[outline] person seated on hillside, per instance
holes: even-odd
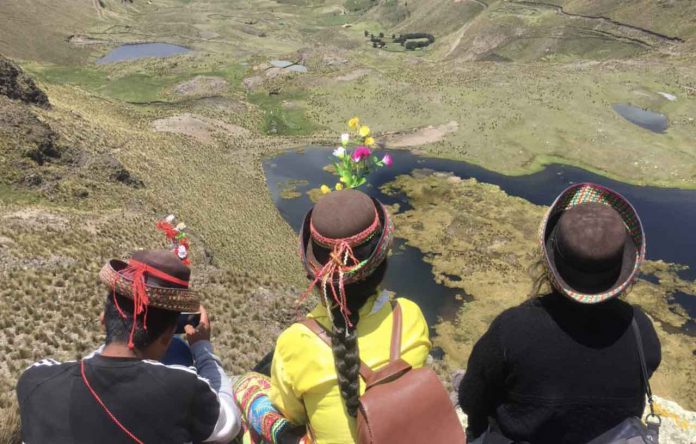
[[[61,363],[51,359],[45,359],[29,367],[18,380],[17,389],[21,415],[23,442],[28,443],[109,443],[142,442],[152,443],[229,442],[238,434],[241,424],[241,415],[234,401],[230,382],[213,353],[210,341],[210,321],[195,292],[189,288],[190,271],[172,251],[137,251],[128,262],[113,260],[107,263],[100,273],[100,278],[109,288],[103,315],[106,337],[105,345],[98,351],[80,360]],[[201,311],[198,327],[186,325],[186,335],[195,363],[195,368],[160,363],[172,340],[180,312]]]
[[[538,282],[549,281],[550,293],[532,299],[499,315],[473,348],[466,372],[459,386],[459,403],[468,416],[468,431],[470,438],[482,436],[475,442],[580,443],[586,443],[632,417],[641,417],[644,409],[647,381],[643,381],[638,342],[640,337],[649,376],[658,368],[661,358],[661,347],[652,323],[642,310],[619,299],[636,279],[645,254],[645,237],[639,217],[629,202],[613,191],[594,184],[577,184],[564,191],[553,204],[544,219],[540,230],[543,273]],[[632,324],[635,319],[639,334],[635,334]],[[540,293],[538,284],[534,293]]]
[[[343,190],[324,195],[305,218],[300,237],[302,258],[311,283],[305,297],[316,289],[321,301],[307,316],[327,332],[332,344],[331,348],[304,323],[294,323],[279,336],[272,360],[270,381],[258,374],[245,375],[236,381],[236,395],[252,433],[252,442],[298,442],[297,429],[293,430],[292,425],[300,425],[303,434],[307,429],[313,443],[349,444],[357,441],[356,418],[360,397],[365,392],[365,385],[360,376],[360,361],[373,370],[389,363],[392,331],[393,307],[388,294],[379,289],[387,268],[387,256],[393,239],[393,225],[389,213],[379,202],[356,190]],[[419,307],[407,299],[399,298],[395,302],[401,310],[402,328],[400,356],[415,369],[424,366],[431,346],[427,324]]]

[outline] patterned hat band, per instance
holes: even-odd
[[[375,234],[379,233],[381,226],[378,210],[375,207],[373,222],[366,228],[362,231],[352,236],[345,238],[332,238],[324,236],[318,232],[314,225],[313,221],[310,218],[310,229],[312,241],[313,241],[320,246],[327,249],[333,249],[338,246],[343,245],[347,245],[352,248],[359,246],[370,240]]]
[[[145,285],[149,306],[166,310],[185,312],[194,312],[198,311],[200,301],[197,292],[189,288],[170,288],[151,285],[146,282]],[[113,260],[108,262],[102,269],[99,274],[100,280],[113,291],[129,299],[134,299],[135,293],[133,276],[123,272],[127,264],[117,260]]]
[[[394,230],[393,222],[386,208],[378,201],[373,199],[376,210],[376,217],[372,224],[366,229],[354,236],[343,239],[332,239],[322,238],[319,243],[315,238],[311,220],[312,211],[307,213],[300,235],[300,254],[311,281],[307,289],[303,294],[300,300],[304,300],[315,288],[319,288],[326,302],[330,298],[339,306],[347,325],[352,325],[349,319],[350,312],[347,306],[347,297],[345,286],[365,279],[374,273],[385,260],[392,245]],[[359,246],[375,237],[379,236],[376,245],[367,258],[360,260],[353,254],[353,246]],[[327,263],[319,263],[313,256],[308,254],[307,250],[312,242],[331,251]]]
[[[554,288],[562,294],[580,303],[589,304],[599,303],[618,296],[624,292],[637,278],[640,266],[645,258],[646,250],[645,236],[642,224],[636,211],[629,201],[618,193],[608,188],[592,183],[579,183],[571,186],[562,192],[551,206],[542,221],[539,232],[539,241],[546,268],[547,274]],[[629,253],[635,249],[635,253],[622,265],[623,269],[618,282],[607,290],[595,294],[583,292],[572,286],[562,277],[557,268],[554,257],[555,251],[551,251],[553,242],[548,242],[551,233],[561,214],[574,207],[589,203],[596,203],[608,206],[616,211],[620,217],[630,238],[631,246]]]

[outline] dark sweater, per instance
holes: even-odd
[[[230,385],[226,376],[215,376],[222,371],[208,341],[199,341],[192,348],[200,374],[206,374],[208,379],[202,378],[195,369],[176,365],[165,365],[152,361],[127,358],[105,357],[95,354],[85,359],[85,373],[91,386],[115,416],[128,430],[145,443],[180,443],[231,440],[239,429],[239,413],[223,406],[233,404],[229,387],[222,388],[221,384]],[[134,442],[113,421],[90,393],[81,376],[80,363],[76,361],[62,363],[47,359],[35,364],[25,371],[17,383],[17,394],[21,412],[23,441],[27,443],[77,444],[82,443],[116,444]]]
[[[644,408],[644,395],[638,351],[631,326],[634,310],[632,306],[618,299],[595,305],[582,305],[555,293],[526,302],[499,315],[475,346],[469,359],[467,370],[459,388],[459,402],[469,418],[468,432],[471,437],[477,437],[487,429],[489,416],[494,418],[502,432],[512,440],[534,443],[585,443],[630,416],[641,416]],[[635,316],[641,333],[649,374],[656,370],[661,360],[660,343],[651,322],[637,306]]]

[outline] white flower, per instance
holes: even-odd
[[[172,213],[165,218],[165,221],[170,224],[174,222],[175,218],[175,217]]]
[[[350,135],[347,133],[343,133],[341,136],[341,141],[344,146],[347,145],[350,139]]]
[[[338,158],[341,159],[345,156],[346,152],[345,148],[343,147],[338,147],[337,149],[333,151],[333,155]]]
[[[181,245],[177,247],[177,254],[179,258],[183,260],[184,258],[185,260],[188,255],[188,252],[186,248],[182,245]]]

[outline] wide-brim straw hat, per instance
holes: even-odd
[[[367,233],[367,237],[361,244],[353,245],[356,256],[361,256],[361,265],[354,270],[343,273],[343,284],[349,284],[363,280],[370,276],[386,259],[393,243],[394,229],[393,221],[387,209],[376,199],[369,197],[363,193],[355,190],[345,190],[331,193],[331,197],[326,200],[337,206],[335,213],[348,213],[348,217],[338,218],[332,221],[325,221],[319,229],[333,242],[370,229],[371,226],[375,226],[374,232]],[[331,247],[318,240],[312,229],[312,217],[316,207],[306,214],[301,229],[299,239],[300,255],[310,279],[316,279],[320,270],[331,258]],[[338,286],[339,278],[335,275],[331,282]],[[330,207],[322,214],[329,214],[334,213]],[[352,206],[355,211],[345,211]]]
[[[627,199],[611,189],[591,183],[582,183],[570,186],[558,196],[546,214],[540,226],[540,244],[549,279],[556,290],[575,301],[585,304],[596,304],[619,296],[638,278],[639,268],[645,257],[646,246],[644,230],[637,212]],[[616,274],[598,291],[589,291],[581,285],[571,283],[571,278],[566,279],[560,269],[567,268],[554,245],[554,240],[561,216],[570,209],[588,203],[606,205],[617,212],[626,229],[625,243]],[[585,278],[589,281],[593,278],[592,273],[574,270],[575,283]]]
[[[99,273],[100,280],[115,292],[129,299],[134,299],[134,266],[145,265],[147,269],[143,274],[145,288],[148,298],[147,306],[167,310],[181,312],[195,312],[199,310],[200,300],[197,292],[189,288],[190,270],[173,252],[165,250],[147,250],[134,253],[128,263],[117,259],[108,261]]]

